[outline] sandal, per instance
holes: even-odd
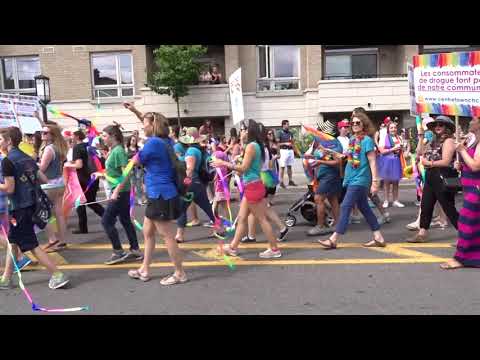
[[[151,279],[149,275],[147,273],[143,273],[139,271],[141,270],[132,270],[128,271],[128,276],[133,279],[138,279],[144,282],[146,282],[150,280]]]
[[[329,239],[321,241],[320,240],[316,241],[321,245],[327,250],[332,250],[337,248],[337,244],[330,239]]]
[[[407,239],[407,242],[412,243],[424,243],[428,241],[427,238],[427,236],[425,235],[416,234],[413,238]]]
[[[464,266],[456,260],[454,259],[450,259],[450,260],[440,265],[441,268],[445,270],[450,270],[454,269],[463,268]]]
[[[196,227],[201,225],[200,221],[194,223],[193,221],[192,221],[188,223],[187,222],[186,227]]]
[[[57,240],[56,244],[52,245],[45,250],[46,253],[52,253],[57,252],[63,250],[68,246],[66,245],[68,244],[64,243],[59,244]]]
[[[186,240],[180,240],[179,238],[175,237],[176,242],[179,244],[186,242],[184,241]]]
[[[49,242],[41,248],[43,249],[41,250],[46,251],[51,248],[59,244],[59,240],[57,240],[53,242]]]
[[[165,286],[179,284],[187,282],[188,280],[185,274],[183,277],[178,277],[177,275],[173,274],[163,278],[160,282],[160,284]]]
[[[365,247],[386,247],[386,245],[385,241],[379,241],[375,239],[372,239],[372,240],[362,245]]]

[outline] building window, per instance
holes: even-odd
[[[371,48],[367,49],[345,49],[325,50],[325,70],[324,79],[345,79],[368,78],[373,78],[378,77],[378,65],[377,61],[378,57],[378,50],[375,48]]]
[[[91,55],[94,98],[109,97],[130,97],[134,96],[134,87],[133,72],[132,57],[131,53],[96,53]]]
[[[39,57],[35,56],[31,56],[27,57],[10,57],[1,59],[1,79],[2,91],[25,95],[31,95],[36,93],[34,77],[41,74]]]
[[[279,46],[261,45],[257,47],[257,91],[267,91],[292,90],[300,88],[300,49],[296,46]]]

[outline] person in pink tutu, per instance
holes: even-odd
[[[399,202],[399,180],[403,177],[404,153],[408,153],[408,144],[405,145],[402,137],[398,135],[397,124],[394,122],[390,122],[387,127],[387,132],[384,137],[380,137],[379,146],[380,155],[379,159],[378,168],[380,178],[384,180],[384,199],[383,208],[388,208],[389,202],[390,188],[392,193],[393,206],[401,208],[405,206],[405,205]]]

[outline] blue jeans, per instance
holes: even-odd
[[[193,202],[196,204],[205,212],[212,222],[215,222],[215,217],[213,213],[212,207],[208,199],[205,185],[202,184],[199,179],[192,179],[192,182],[187,191],[193,193]],[[181,216],[177,220],[177,226],[180,228],[185,228],[187,220],[187,210],[190,204],[182,200],[182,212]]]
[[[372,231],[377,231],[380,227],[376,218],[368,203],[368,195],[369,189],[363,186],[348,186],[345,196],[341,204],[340,218],[336,226],[336,233],[343,235],[346,231],[351,211],[356,204],[363,216],[364,216]]]
[[[107,206],[102,217],[102,224],[112,244],[113,249],[117,251],[123,251],[122,247],[117,229],[114,227],[118,216],[123,227],[124,227],[130,246],[130,250],[138,250],[139,248],[136,231],[130,217],[129,196],[130,194],[128,190],[124,192],[120,192],[119,196],[117,200],[108,202]]]

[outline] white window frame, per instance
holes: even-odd
[[[275,52],[269,51],[273,48],[276,48],[284,46],[293,46],[291,45],[257,45],[256,48],[257,70],[257,82],[256,90],[257,92],[266,91],[287,91],[291,89],[285,90],[279,90],[275,89],[275,84],[278,82],[287,82],[289,81],[298,83],[297,89],[292,89],[296,91],[301,89],[300,76],[301,72],[300,55],[300,49],[297,45],[297,58],[298,70],[297,68],[298,77],[272,77],[271,74],[274,68],[275,62],[274,56]],[[260,77],[260,47],[264,47],[266,51],[265,50],[266,77]],[[259,82],[270,81],[270,86],[268,90],[263,90],[259,89]]]
[[[337,56],[345,55],[349,56],[356,55],[376,55],[376,76],[377,78],[380,72],[379,52],[379,48],[354,48],[350,49],[325,49],[325,56],[324,63],[326,64],[326,59],[328,55],[332,55]],[[325,79],[329,79],[329,76],[326,71],[326,65],[325,66],[325,73],[323,77]],[[329,80],[342,79],[342,76],[341,77],[331,79]],[[352,74],[350,80],[356,80],[353,78],[354,74]]]
[[[6,93],[23,94],[36,95],[36,87],[31,88],[19,89],[19,83],[17,67],[17,59],[37,59],[40,65],[40,59],[38,55],[25,55],[27,56],[21,55],[23,56],[8,56],[0,57],[0,80],[1,90]],[[4,87],[3,66],[3,62],[1,61],[6,59],[13,59],[13,71],[14,85],[14,89],[5,89]]]
[[[90,54],[91,76],[93,95],[93,99],[101,99],[130,98],[135,96],[135,86],[134,71],[133,56],[132,52],[128,51],[123,51],[119,52],[95,52]],[[115,65],[117,85],[95,85],[94,72],[94,66],[93,61],[95,57],[104,57],[107,56],[115,56]],[[121,76],[119,59],[119,55],[130,55],[131,59],[131,66],[132,84],[121,84]],[[97,96],[100,91],[105,90],[109,90],[112,89],[117,89],[117,96]],[[132,95],[122,96],[122,89],[133,89]]]

